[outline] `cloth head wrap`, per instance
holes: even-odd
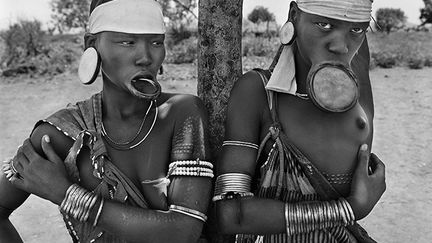
[[[161,6],[154,0],[93,0],[90,7],[89,29],[90,33],[95,34],[104,31],[110,31],[134,34],[165,34],[166,31]]]
[[[373,0],[297,0],[297,4],[300,9],[305,12],[308,13],[322,16],[335,19],[352,22],[369,22],[370,20],[372,9],[372,4]]]

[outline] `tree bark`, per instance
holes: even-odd
[[[207,109],[209,116],[209,131],[210,145],[213,161],[217,162],[225,132],[224,125],[228,100],[231,89],[236,81],[242,74],[241,48],[242,28],[242,0],[201,0],[198,4],[199,8],[198,23],[198,45],[199,49],[198,58],[198,84],[197,89],[198,95],[203,101]],[[209,213],[209,219],[205,227],[204,231],[210,239],[212,243],[229,242],[234,242],[235,236],[223,236],[219,234],[215,218],[215,208],[210,206]]]
[[[234,83],[242,74],[241,49],[242,27],[242,0],[201,0],[199,3],[199,9],[198,32],[199,36],[198,43],[199,50],[198,59],[198,85],[197,87],[198,95],[203,101],[208,111],[210,124],[209,135],[210,133],[210,145],[214,160],[216,160],[220,150],[224,133],[224,129],[225,113],[230,91]]]

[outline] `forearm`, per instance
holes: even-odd
[[[8,218],[1,218],[0,221],[0,242],[9,242],[7,243],[23,242],[21,238],[15,228],[12,224]]]
[[[202,228],[202,222],[194,218],[190,217],[170,211],[164,211],[145,209],[129,206],[111,201],[106,201],[101,212],[97,225],[113,234],[131,242],[196,242],[201,234]],[[93,224],[96,214],[97,209],[95,206],[94,212],[90,215],[89,222]]]
[[[5,175],[0,172],[0,242],[12,242],[10,243],[18,242],[22,242],[21,238],[15,228],[12,224],[9,219],[10,214],[26,200],[29,194],[25,192],[14,187],[7,179]]]
[[[296,203],[285,203],[275,200],[254,198],[256,199],[244,199],[242,200],[232,199],[222,203],[218,208],[218,213],[225,233],[231,234],[236,233],[261,234],[269,234],[286,233],[290,235],[310,232],[315,230],[340,226],[345,226],[353,224],[355,219],[354,214],[347,200],[341,198],[337,200],[329,201],[308,201]]]
[[[252,197],[254,198],[247,198],[237,199],[218,201],[216,205],[218,217],[218,224],[224,234],[246,233],[257,234],[271,234],[284,233],[286,229],[284,213],[284,203],[277,200]]]

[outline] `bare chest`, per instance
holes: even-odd
[[[119,149],[111,145],[105,139],[104,142],[110,162],[122,172],[141,192],[144,196],[147,202],[154,208],[163,209],[166,205],[166,200],[165,195],[162,195],[160,189],[151,184],[147,185],[142,181],[150,181],[165,177],[167,172],[168,165],[170,161],[171,140],[171,136],[163,134],[168,130],[159,126],[150,133],[146,140],[137,146],[131,149]],[[81,185],[91,190],[97,187],[102,182],[93,175],[93,168],[90,157],[90,154],[87,148],[78,158],[77,164],[81,181]]]
[[[359,104],[347,112],[341,113],[332,113],[323,111],[314,106],[310,100],[302,100],[290,95],[280,95],[278,98],[278,104],[277,111],[282,130],[287,136],[290,143],[294,145],[324,174],[337,176],[342,175],[352,174],[357,163],[357,155],[359,147],[364,143],[370,144],[372,140],[373,127],[371,113]],[[349,183],[345,183],[345,185],[337,186],[341,194],[346,194],[349,190]]]

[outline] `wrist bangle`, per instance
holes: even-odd
[[[93,207],[96,201],[97,197],[94,193],[90,192],[76,184],[72,184],[67,190],[64,198],[60,205],[60,211],[63,213],[68,215],[81,222],[86,222],[88,219],[90,211]]]
[[[293,203],[285,203],[284,213],[287,235],[291,235],[305,233],[320,229],[331,228],[338,226],[343,226],[352,225],[355,221],[353,212],[348,202],[343,198],[336,201],[313,202]]]

